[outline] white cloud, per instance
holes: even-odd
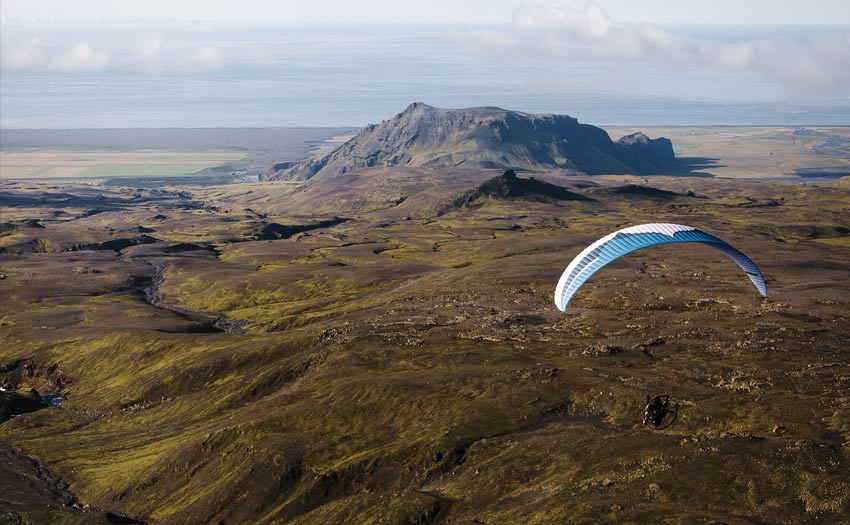
[[[161,35],[153,35],[148,37],[138,39],[133,43],[132,48],[137,58],[141,60],[155,59],[159,57],[162,50],[163,38]]]
[[[47,62],[46,66],[47,70],[74,73],[78,72],[101,71],[107,68],[110,62],[110,55],[104,51],[93,48],[88,42],[78,42],[55,55]]]
[[[273,57],[258,47],[229,49],[226,54],[216,47],[192,45],[173,38],[167,39],[160,34],[123,36],[120,40],[104,40],[95,38],[92,42],[82,39],[78,41],[48,41],[36,36],[3,42],[1,66],[6,70],[46,71],[70,74],[107,71],[121,71],[156,75],[165,73],[176,74],[187,73],[192,74],[217,70],[229,63],[239,62],[248,64],[267,65],[272,63]]]
[[[31,69],[39,67],[44,63],[45,58],[40,39],[35,37],[27,39],[11,48],[8,54],[3,57],[4,64],[13,69]]]
[[[212,48],[207,47],[198,50],[193,55],[193,63],[201,67],[208,69],[217,69],[221,66],[222,62],[221,58],[216,50]]]
[[[850,34],[817,37],[803,42],[782,38],[730,42],[717,40],[682,37],[649,26],[617,22],[596,4],[591,3],[581,9],[563,6],[525,5],[515,11],[509,34],[488,31],[467,35],[463,40],[468,44],[500,53],[510,52],[521,57],[540,57],[571,62],[648,62],[676,68],[698,67],[760,73],[781,83],[789,94],[804,97],[850,89]]]
[[[125,62],[130,69],[137,69],[150,74],[160,73],[165,68],[163,53],[163,37],[160,35],[153,35],[144,37],[138,39],[132,43],[130,55]]]

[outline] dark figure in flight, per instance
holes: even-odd
[[[644,425],[651,425],[657,429],[664,426],[665,418],[670,412],[670,395],[662,395],[651,398],[648,394],[646,397],[646,403],[644,411],[643,422]]]

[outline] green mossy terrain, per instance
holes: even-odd
[[[54,484],[0,500],[0,521],[83,523],[135,519],[149,523],[487,523],[647,523],[812,524],[845,522],[850,512],[850,193],[846,180],[809,184],[684,177],[575,177],[555,173],[534,175],[596,201],[543,201],[482,197],[466,203],[456,199],[499,172],[380,168],[311,183],[264,183],[175,191],[4,184],[0,296],[0,382],[68,398],[60,407],[29,412],[0,424],[0,447],[7,456],[0,484]],[[551,297],[560,272],[585,245],[615,229],[645,222],[682,222],[712,232],[749,254],[767,277],[770,296],[761,300],[742,272],[720,253],[700,245],[663,246],[634,253],[606,267],[579,291],[566,315],[557,311]],[[640,425],[645,394],[669,393],[679,402],[679,419],[666,430],[652,431]],[[307,225],[337,216],[350,220],[277,240],[255,239],[264,224]],[[74,246],[142,235],[156,240],[120,249],[71,251]],[[596,189],[638,183],[674,193],[663,198]],[[67,196],[40,206],[27,196],[60,193]],[[87,216],[96,195],[115,206]]]

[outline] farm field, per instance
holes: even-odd
[[[337,146],[354,132],[352,128],[282,128],[112,129],[54,130],[4,129],[0,139],[0,180],[11,181],[79,182],[111,186],[150,187],[188,185],[209,185],[238,183],[245,178],[254,178],[277,162],[293,162]],[[241,178],[231,175],[236,171],[242,171]]]
[[[0,150],[0,176],[4,180],[66,180],[84,181],[96,179],[131,177],[150,177],[165,178],[195,174],[204,169],[213,168],[241,160],[250,155],[251,152],[219,150],[197,151],[137,150],[118,151],[110,150],[67,150],[14,148]]]

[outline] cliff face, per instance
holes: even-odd
[[[619,154],[624,163],[632,167],[639,173],[656,173],[670,165],[675,159],[671,141],[663,137],[651,139],[640,131],[620,138],[616,143],[619,150]]]
[[[604,130],[563,115],[533,115],[490,107],[463,109],[439,109],[420,103],[414,103],[397,116],[380,124],[367,126],[355,137],[324,157],[309,160],[272,174],[270,178],[306,180],[315,177],[329,177],[369,167],[389,166],[494,168],[516,168],[532,170],[567,169],[593,174],[614,173],[650,174],[661,170],[675,158],[669,139],[650,139],[639,132],[613,142]]]

